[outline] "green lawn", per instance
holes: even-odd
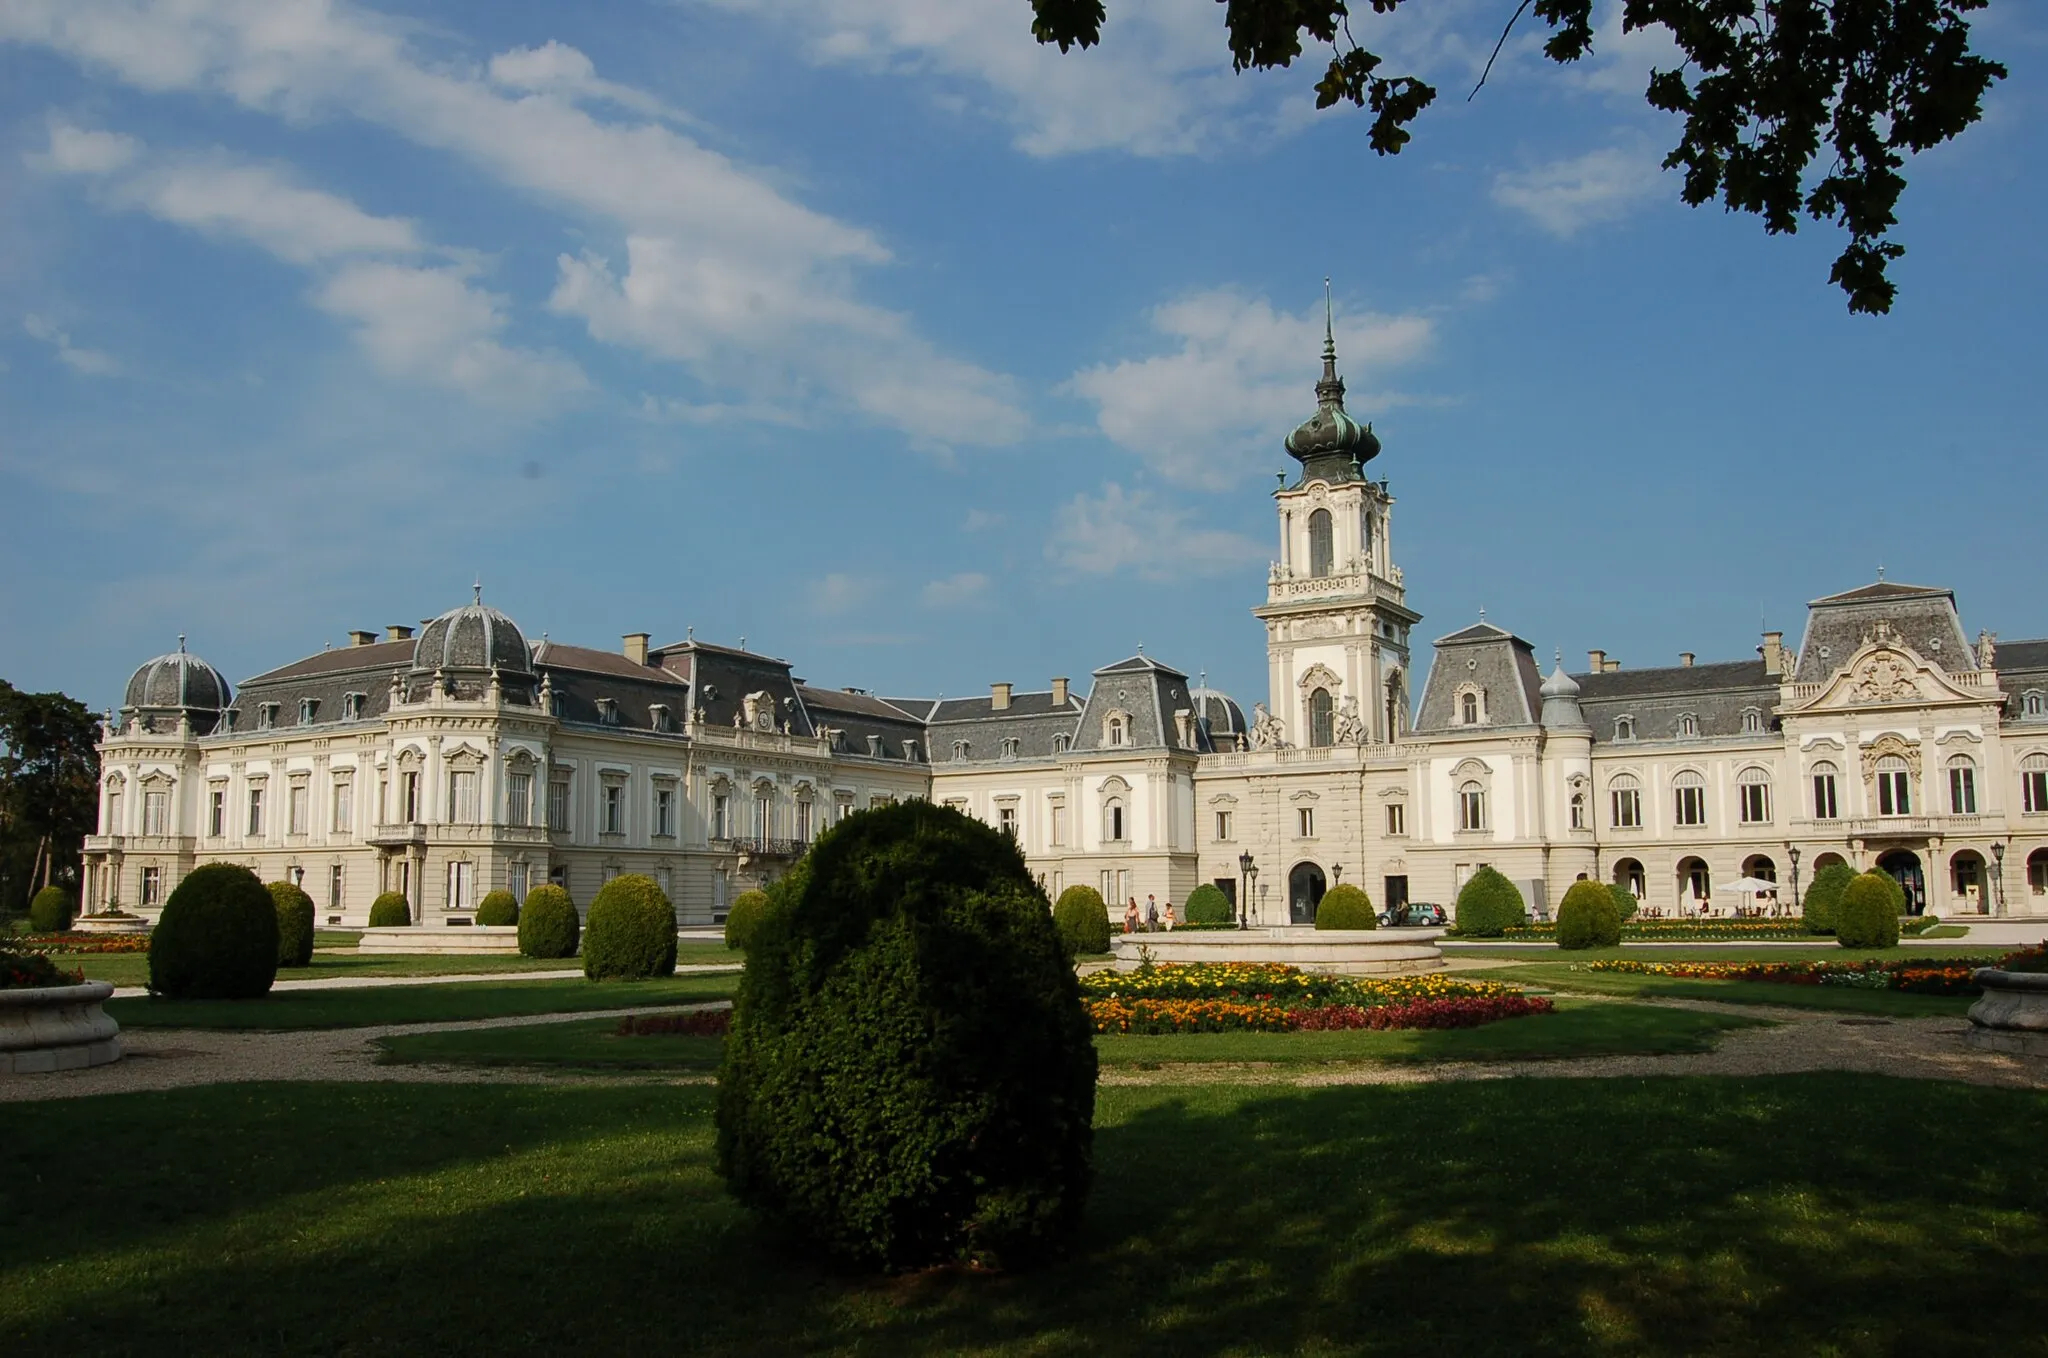
[[[511,982],[467,982],[436,985],[278,992],[250,1001],[176,1001],[147,997],[109,1000],[104,1009],[125,1028],[189,1028],[227,1030],[299,1030],[435,1022],[693,1003],[732,997],[740,978],[734,974],[684,977],[636,982],[592,982],[576,979]]]
[[[677,1035],[616,1036],[617,1019],[602,1019],[508,1028],[403,1035],[379,1040],[381,1059],[389,1063],[467,1064],[489,1066],[546,1066],[586,1070],[655,1070],[686,1073],[714,1073],[720,1063],[723,1042],[721,1038]]]
[[[478,974],[579,969],[580,959],[532,959],[517,955],[356,954],[316,952],[309,967],[279,969],[279,980],[332,978],[346,976],[393,976]],[[66,968],[81,967],[89,979],[106,980],[118,986],[146,986],[149,974],[147,953],[95,955],[53,954],[53,961]],[[740,956],[719,945],[683,944],[679,948],[678,965],[740,965]]]
[[[1621,958],[1645,962],[1713,960],[1728,961],[1855,961],[1869,959],[1934,963],[1959,958],[1994,959],[2016,949],[2000,945],[1957,943],[1875,949],[1845,949],[1834,943],[1787,945],[1691,943],[1680,946],[1598,948],[1568,952],[1550,944],[1474,947],[1459,947],[1447,939],[1442,947],[1447,957],[1473,959],[1576,961]]]
[[[1533,987],[1632,998],[1689,998],[1745,1005],[1764,1005],[1909,1018],[1963,1015],[1975,1001],[1974,997],[1940,997],[1840,987],[1751,981],[1696,980],[1635,973],[1592,972],[1573,969],[1573,963],[1550,961],[1459,973],[1462,978],[1500,980]]]
[[[1016,1277],[942,1271],[891,1281],[849,1278],[804,1264],[725,1196],[714,1171],[709,1087],[245,1084],[0,1107],[0,1176],[17,1229],[0,1232],[0,1328],[10,1351],[106,1355],[616,1352],[931,1355],[1698,1355],[2040,1353],[2048,1298],[2048,1181],[2037,1170],[2048,1131],[2048,1094],[1842,1074],[1749,1079],[1541,1080],[1280,1091],[1252,1086],[1106,1088],[1098,1103],[1097,1184],[1071,1257]],[[1970,1128],[1968,1156],[1928,1154],[1928,1128]]]

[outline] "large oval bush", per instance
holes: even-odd
[[[1609,887],[1609,892],[1616,909],[1618,921],[1624,923],[1636,916],[1640,903],[1637,897],[1625,887],[1616,884]]]
[[[310,896],[299,886],[286,880],[266,884],[273,902],[278,926],[277,964],[281,967],[304,967],[310,965],[314,939],[315,906]]]
[[[1839,944],[1845,948],[1870,949],[1896,947],[1899,938],[1900,918],[1907,906],[1903,889],[1889,873],[1877,870],[1857,875],[1845,887],[1835,908],[1835,930]]]
[[[519,952],[528,957],[548,959],[566,958],[576,955],[579,946],[580,922],[577,910],[568,892],[560,886],[545,883],[529,890],[518,921]]]
[[[766,893],[758,889],[741,892],[732,902],[724,924],[726,946],[730,949],[744,951],[769,907],[770,901]]]
[[[406,927],[412,924],[408,900],[402,893],[387,891],[376,897],[371,906],[368,922],[370,927]]]
[[[902,1271],[952,1259],[1015,1266],[1054,1251],[1079,1224],[1091,1173],[1096,1057],[1076,978],[1044,898],[1013,841],[990,826],[925,801],[859,813],[829,830],[797,869],[774,887],[776,904],[751,947],[720,1074],[717,1114],[719,1167],[735,1194],[808,1248],[862,1265]]]
[[[1621,919],[1612,890],[1604,884],[1588,880],[1573,882],[1562,899],[1557,913],[1554,934],[1558,947],[1569,950],[1615,946],[1619,943]]]
[[[1212,883],[1203,883],[1195,888],[1189,895],[1185,903],[1185,919],[1189,924],[1225,924],[1231,919],[1231,909],[1229,900],[1221,889]]]
[[[1832,934],[1836,932],[1837,907],[1846,888],[1857,877],[1855,871],[1844,862],[1830,863],[1820,868],[1802,901],[1802,919],[1807,931],[1819,934]]]
[[[1344,883],[1333,887],[1325,893],[1317,908],[1315,927],[1319,930],[1364,930],[1377,928],[1377,916],[1369,896],[1364,890],[1352,884]]]
[[[36,933],[56,933],[68,930],[73,923],[74,909],[71,893],[61,886],[51,885],[38,890],[30,901],[29,914],[31,930]]]
[[[1081,883],[1065,888],[1054,908],[1054,922],[1059,935],[1071,955],[1080,956],[1107,953],[1111,946],[1111,931],[1104,899],[1095,888]]]
[[[236,864],[209,863],[192,870],[171,894],[151,936],[149,954],[151,993],[176,999],[242,999],[262,996],[271,989],[278,966],[278,914],[272,896],[252,871]]]
[[[517,899],[509,890],[497,889],[486,894],[478,904],[475,923],[479,926],[502,927],[517,925],[519,918],[519,904]]]
[[[1508,927],[1526,926],[1528,914],[1521,892],[1506,877],[1490,866],[1483,865],[1473,874],[1459,894],[1455,906],[1455,932],[1464,937],[1501,937]]]
[[[582,943],[584,974],[591,979],[640,979],[673,974],[677,951],[676,921],[671,901],[652,878],[637,874],[623,874],[604,884],[590,905]]]

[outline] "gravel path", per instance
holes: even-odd
[[[579,979],[584,975],[581,967],[570,969],[558,969],[423,975],[366,975],[303,979],[287,979],[274,982],[272,991],[326,990],[448,984]],[[686,964],[675,966],[674,975],[736,973],[744,968],[736,964]],[[149,994],[146,986],[116,987],[112,998],[136,998]]]

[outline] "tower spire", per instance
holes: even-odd
[[[1337,354],[1334,338],[1334,317],[1330,277],[1325,277],[1325,307],[1326,317],[1325,340],[1322,353],[1322,374],[1316,388],[1319,407],[1341,409],[1345,388],[1336,366]]]

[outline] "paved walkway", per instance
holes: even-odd
[[[582,978],[584,972],[579,968],[524,971],[490,971],[452,974],[359,976],[280,980],[273,983],[272,991],[349,989],[482,982],[554,980]],[[743,969],[740,964],[694,964],[676,966],[675,975],[735,973]],[[112,999],[141,997],[149,994],[146,986],[116,987]]]

